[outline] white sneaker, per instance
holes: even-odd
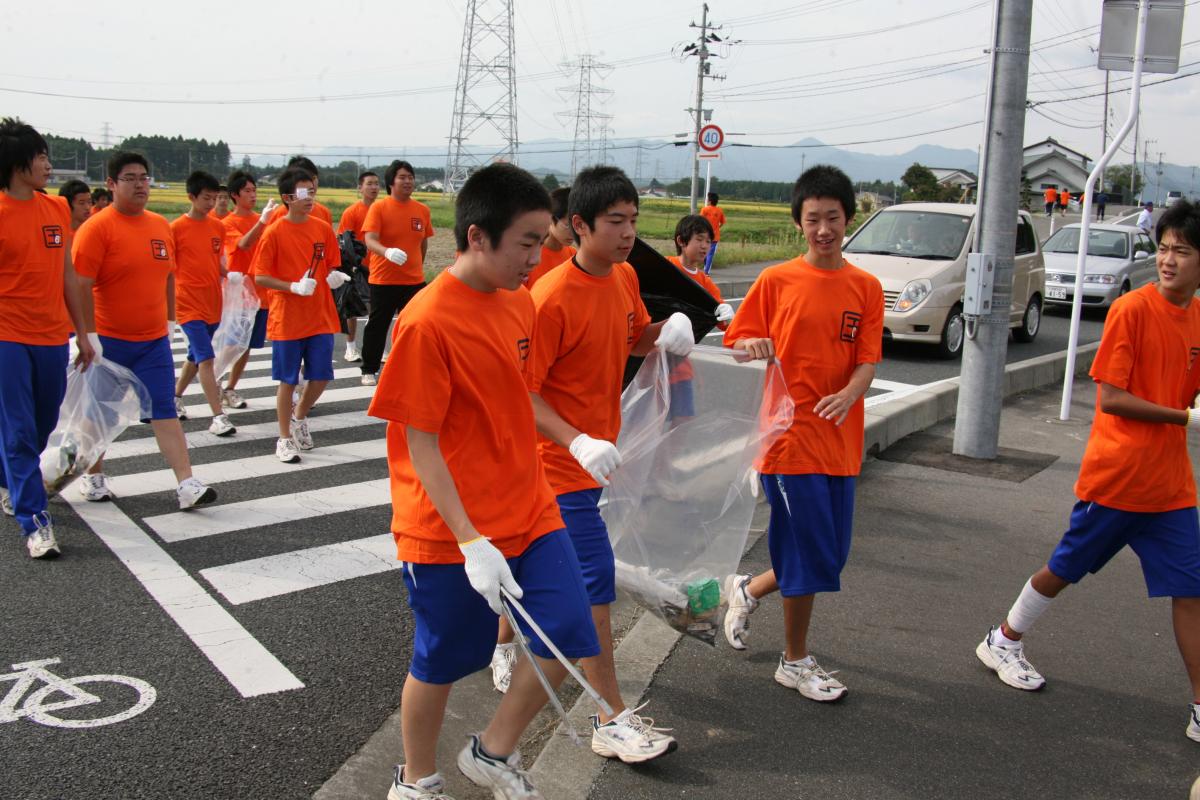
[[[178,396],[174,398],[175,411],[179,420],[187,420],[188,418],[187,410],[183,398]]]
[[[403,782],[403,765],[397,765],[394,769],[393,782],[387,796],[387,800],[454,800],[444,793],[445,781],[439,773],[435,773],[411,784]]]
[[[33,517],[35,525],[35,531],[25,537],[29,554],[33,558],[47,558],[60,555],[61,551],[56,541],[49,515],[43,512]]]
[[[0,508],[2,508],[4,514],[11,516],[15,516],[15,512],[10,493],[6,488],[0,488]]]
[[[361,354],[356,345],[353,341],[348,341],[345,349],[344,360],[348,362],[357,362],[362,360]]]
[[[1190,715],[1189,724],[1186,731],[1188,738],[1194,741],[1200,742],[1200,704],[1190,704],[1189,709]]]
[[[1023,644],[1019,642],[1013,646],[1008,646],[992,643],[996,628],[991,628],[985,638],[976,648],[976,655],[986,666],[996,672],[1001,681],[1012,687],[1028,691],[1040,690],[1045,684],[1045,680],[1025,658],[1023,650]]]
[[[363,373],[361,377],[361,384],[365,386],[373,386],[377,385],[377,376],[373,373]]]
[[[297,463],[301,458],[299,449],[293,439],[289,438],[281,438],[277,439],[276,456],[283,463]]]
[[[183,480],[177,488],[177,496],[180,509],[185,510],[200,505],[211,503],[216,499],[217,495],[215,490],[205,485],[193,476]]]
[[[472,734],[463,750],[458,755],[457,764],[461,773],[476,785],[490,789],[495,800],[541,800],[542,796],[530,781],[527,773],[520,769],[520,754],[516,751],[504,760],[500,760],[487,755],[483,751],[478,734]]]
[[[300,450],[311,450],[314,446],[314,442],[310,433],[307,418],[303,420],[298,420],[293,417],[290,423],[290,428],[294,441]]]
[[[775,680],[782,685],[799,691],[804,697],[820,702],[830,702],[838,700],[845,696],[847,689],[841,682],[832,677],[833,673],[826,672],[811,655],[805,659],[789,663],[782,654],[775,675]]]
[[[227,415],[221,414],[213,417],[209,428],[209,432],[220,437],[231,435],[236,432],[236,428],[230,421]]]
[[[223,389],[221,393],[221,401],[223,408],[242,409],[248,407],[246,402],[234,389]]]
[[[88,501],[97,502],[111,500],[113,495],[107,484],[104,473],[92,474],[86,473],[80,476],[79,487],[80,494]]]
[[[591,748],[595,754],[608,758],[616,758],[625,763],[642,763],[672,752],[677,749],[677,741],[665,733],[666,729],[653,727],[653,719],[639,716],[636,712],[643,708],[644,704],[635,709],[627,709],[607,723],[600,724],[598,715],[592,715],[593,734]]]
[[[737,650],[746,650],[749,630],[749,617],[758,607],[759,601],[748,593],[748,587],[752,576],[735,574],[728,577],[723,588],[727,604],[727,610],[724,621],[724,630],[726,638],[731,647]]]
[[[491,669],[494,688],[501,693],[506,693],[510,685],[513,670],[517,655],[517,645],[513,643],[496,645],[491,662]]]

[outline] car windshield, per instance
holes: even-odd
[[[971,223],[971,217],[952,214],[888,209],[875,215],[858,231],[844,249],[848,253],[865,253],[937,260],[954,260],[960,255]]]
[[[1102,257],[1127,258],[1127,235],[1122,231],[1089,230],[1088,255]],[[1044,244],[1043,251],[1049,253],[1078,253],[1081,228],[1067,228],[1058,229]]]

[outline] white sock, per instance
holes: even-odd
[[[1002,625],[997,625],[993,632],[992,643],[1000,646],[1011,647],[1019,645],[1021,641],[1011,639],[1005,635]]]
[[[1032,579],[1029,579],[1023,588],[1016,601],[1008,613],[1006,620],[1010,629],[1021,634],[1028,632],[1040,616],[1048,607],[1053,599],[1037,592],[1032,585]]]

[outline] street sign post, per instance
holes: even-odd
[[[721,159],[720,149],[724,142],[724,134],[721,128],[714,124],[709,124],[701,128],[697,142],[696,160],[706,160],[705,198],[710,193],[711,179],[712,161]]]

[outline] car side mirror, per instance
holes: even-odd
[[[1151,252],[1143,250],[1136,250],[1134,254],[1134,259],[1149,257],[1153,255]]]

